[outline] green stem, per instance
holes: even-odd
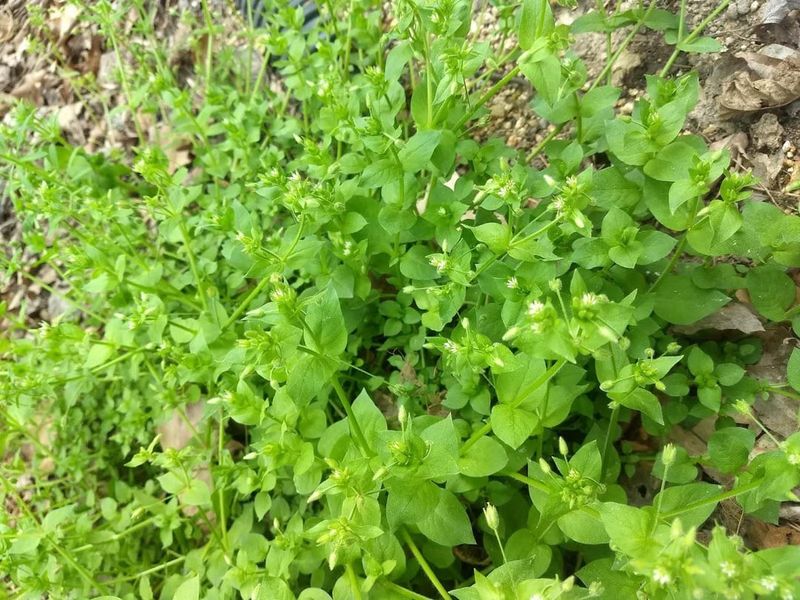
[[[136,574],[109,580],[105,583],[111,584],[115,584],[138,579],[141,577],[149,575],[181,563],[187,558],[182,556],[140,572]]]
[[[452,598],[440,581],[420,551],[407,531],[403,528],[400,533],[405,543],[409,548],[423,571],[426,575],[443,600],[452,600]]]
[[[608,470],[609,454],[611,447],[611,439],[618,420],[621,405],[615,402],[611,412],[608,429],[605,438],[602,450],[602,464],[601,481],[604,480]]]
[[[374,456],[375,452],[370,448],[353,411],[352,406],[336,374],[334,374],[331,379],[331,383],[342,404],[350,426],[353,435],[357,444],[361,449],[365,456]]]
[[[212,62],[214,38],[213,27],[213,22],[207,0],[201,0],[201,5],[207,33],[206,55],[205,58],[204,96],[208,98],[208,92],[212,85]]]
[[[723,0],[700,24],[699,23],[685,39],[678,38],[675,49],[662,69],[659,74],[660,77],[665,77],[673,65],[675,61],[681,52],[680,46],[691,42],[702,33],[702,32],[721,12],[727,8],[730,0]],[[685,10],[684,5],[685,0],[682,3],[682,10]],[[684,21],[682,17],[681,23]]]
[[[538,490],[549,494],[553,494],[553,490],[545,483],[534,479],[516,472],[512,473],[509,473],[508,476],[513,479]]]
[[[764,483],[760,480],[723,492],[711,497],[686,504],[672,511],[660,514],[661,520],[668,520],[685,513],[710,504],[716,504],[723,501],[754,490]]]
[[[202,307],[204,312],[208,312],[207,300],[204,286],[196,263],[196,259],[193,251],[191,247],[191,241],[185,223],[181,220],[179,226],[186,250],[190,268],[193,274],[200,297]]]
[[[484,93],[472,107],[458,122],[454,128],[458,132],[472,117],[478,109],[484,105],[493,97],[512,79],[520,72],[520,66],[516,64],[507,74]]]
[[[345,569],[348,579],[353,596],[354,600],[362,600],[361,589],[355,572],[352,566],[352,563],[347,563]]]
[[[784,387],[774,386],[767,386],[764,391],[780,395],[797,400],[800,400],[800,393],[794,391],[788,388],[788,386]]]
[[[544,147],[558,135],[564,127],[566,125],[563,123],[556,126],[553,130],[549,132],[541,142],[530,151],[526,158],[526,162],[530,162],[543,151]]]
[[[219,519],[222,534],[221,536],[224,548],[228,551],[229,547],[226,515],[225,506],[225,486],[218,484],[218,497],[220,514]],[[219,466],[221,466],[224,449],[224,418],[221,410],[218,425],[218,436],[217,461]]]
[[[694,226],[697,213],[699,208],[700,202],[700,198],[695,198],[693,208],[688,220],[686,229],[681,236],[667,265],[647,291],[648,294],[655,291],[665,277],[672,271],[679,259],[687,242],[689,232]]]
[[[494,533],[500,549],[500,551],[505,565],[508,562],[501,538],[500,539],[499,533],[497,529],[492,530]]]
[[[428,597],[417,593],[391,581],[387,579],[383,581],[383,585],[387,587],[395,592],[399,595],[412,600],[431,600]]]
[[[655,0],[651,0],[644,14],[629,33],[600,73],[595,79],[588,91],[590,91],[603,81],[611,72],[616,62],[627,47],[632,41],[641,28],[644,22],[656,6]]]
[[[221,330],[224,331],[234,323],[247,309],[252,301],[269,285],[270,281],[269,277],[264,277],[237,307],[226,322],[222,326]]]
[[[663,496],[666,486],[666,482],[670,467],[670,464],[664,464],[664,472],[661,479],[660,486],[657,503],[655,508],[656,514],[651,532],[651,536],[654,534],[657,527],[661,510],[663,500]]]

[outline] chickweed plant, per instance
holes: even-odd
[[[791,598],[800,595],[800,547],[748,550],[736,532],[715,524],[715,509],[724,502],[752,518],[772,523],[800,480],[800,433],[752,449],[763,427],[750,406],[760,398],[800,395],[800,350],[794,350],[784,381],[762,381],[748,374],[763,352],[757,338],[678,333],[747,294],[766,326],[800,327],[791,268],[800,267],[800,219],[751,196],[752,176],[731,170],[728,153],[683,130],[700,91],[696,74],[672,74],[680,53],[715,50],[702,31],[726,3],[690,29],[684,3],[677,15],[643,3],[592,10],[568,25],[557,24],[547,0],[497,1],[505,36],[518,44],[500,56],[469,30],[488,3],[465,0],[395,0],[388,11],[374,0],[325,0],[319,20],[304,30],[301,10],[273,0],[262,29],[246,29],[247,51],[236,52],[206,6],[193,28],[197,62],[188,83],[179,77],[152,27],[155,2],[99,0],[83,16],[95,21],[118,61],[116,76],[127,102],[101,118],[129,120],[138,138],[128,150],[93,155],[66,142],[56,123],[19,104],[1,128],[0,169],[25,237],[2,257],[4,274],[37,281],[37,267],[49,264],[62,281],[50,290],[68,309],[37,327],[14,315],[0,346],[1,463],[0,578],[9,598],[336,600],[453,598],[457,600]],[[528,79],[535,92],[532,107],[551,127],[543,142],[525,154],[495,139],[479,144],[473,136],[493,96],[518,76]],[[609,84],[616,60],[637,34],[660,36],[675,49],[628,116],[615,114],[621,91]],[[595,78],[570,46],[584,32],[607,33],[607,62]],[[715,424],[705,453],[666,443],[675,426],[689,428],[703,419]],[[191,164],[172,169],[167,151],[148,136],[157,122],[190,149]],[[657,480],[653,500],[633,500],[624,482],[642,467]],[[168,444],[156,432],[179,426],[190,432],[183,444]],[[134,11],[136,35],[123,36],[119,25]]]

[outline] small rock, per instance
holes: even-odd
[[[750,0],[737,0],[736,5],[739,15],[747,15],[750,11]]]
[[[755,153],[751,159],[753,173],[765,186],[769,187],[773,185],[782,168],[782,162],[778,153],[774,157],[764,153]]]
[[[759,3],[757,0],[753,0],[749,8],[750,8],[750,12],[755,12],[757,11],[759,7]]]
[[[750,132],[756,147],[760,149],[773,150],[780,147],[783,139],[784,130],[778,121],[777,116],[771,113],[764,113],[756,123],[751,126]]]
[[[736,4],[731,2],[728,7],[726,14],[726,18],[729,20],[736,20],[739,15]]]

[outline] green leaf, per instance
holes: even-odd
[[[787,380],[793,389],[800,392],[800,348],[795,348],[792,352],[787,365]]]
[[[75,504],[71,504],[66,506],[49,511],[42,521],[42,530],[50,534],[55,532],[58,527],[65,521],[73,517],[75,510]]]
[[[29,554],[35,551],[39,545],[43,535],[42,533],[34,531],[26,531],[17,536],[7,551],[9,555]]]
[[[611,399],[626,407],[636,410],[646,415],[658,423],[663,425],[663,417],[660,403],[655,395],[642,388],[638,387],[631,391],[626,393],[613,393],[608,395]]]
[[[482,242],[487,245],[494,254],[501,254],[507,250],[511,239],[511,229],[507,224],[493,223],[486,223],[472,228],[472,231],[478,241]]]
[[[679,518],[684,527],[698,527],[704,523],[713,512],[716,507],[716,502],[702,503],[718,495],[722,490],[721,486],[702,482],[697,482],[681,486],[669,487],[655,497],[653,501],[654,505],[659,505],[660,500],[661,513],[681,512],[674,518]],[[684,511],[685,506],[700,503],[697,507]]]
[[[643,558],[649,554],[658,544],[652,536],[653,516],[649,511],[618,503],[609,502],[600,504],[599,510],[603,524],[613,544],[629,557]]]
[[[675,446],[675,460],[667,470],[663,462],[663,451],[659,453],[656,461],[653,467],[652,475],[667,482],[677,484],[685,484],[694,481],[697,477],[698,469],[694,462],[685,449],[681,446]]]
[[[180,495],[181,500],[185,503],[192,506],[209,506],[211,503],[211,495],[208,487],[205,482],[198,479],[193,479],[188,486]]]
[[[361,179],[361,184],[368,188],[374,188],[381,187],[391,182],[402,180],[402,174],[396,162],[392,159],[380,159],[368,165],[362,174]]]
[[[655,293],[654,313],[671,324],[686,325],[694,323],[715,312],[731,300],[728,296],[716,290],[702,289],[697,287],[688,276],[671,274],[664,277]]]
[[[559,59],[555,56],[548,53],[534,60],[529,60],[520,64],[520,69],[525,76],[530,81],[534,88],[547,104],[552,105],[558,101],[561,89],[561,65]]]
[[[700,375],[711,374],[714,370],[714,364],[713,360],[710,356],[697,346],[695,346],[690,351],[687,358],[687,364],[693,375]]]
[[[539,424],[539,417],[531,411],[521,408],[516,408],[508,404],[498,404],[493,407],[491,413],[492,430],[499,439],[514,449],[522,445],[530,436]]]
[[[725,473],[733,473],[747,463],[749,454],[753,447],[755,440],[755,434],[750,430],[739,427],[727,427],[716,431],[712,434],[708,442],[708,451],[713,467]]]
[[[519,360],[524,364],[518,369],[498,375],[496,383],[496,389],[498,398],[501,403],[517,406],[535,397],[542,398],[544,394],[545,386],[534,389],[534,385],[546,370],[544,362],[540,359],[532,358],[522,355]]]
[[[393,48],[387,53],[384,72],[385,76],[388,81],[397,81],[406,65],[413,56],[413,48],[409,40],[402,40],[395,44]]]
[[[195,576],[184,581],[175,591],[173,596],[173,600],[199,600],[200,594],[200,583],[199,576],[195,575]]]
[[[390,484],[386,507],[386,513],[389,524],[394,528],[404,524],[416,526],[420,532],[434,542],[446,546],[474,543],[471,525],[464,507],[452,493],[437,486],[430,482],[403,482],[397,481]]]
[[[527,50],[531,48],[536,40],[545,35],[549,34],[554,29],[554,21],[551,8],[548,0],[523,0],[520,21],[518,37],[519,45],[523,50]]]
[[[343,352],[347,344],[347,334],[339,300],[333,287],[329,285],[327,288],[312,298],[306,305],[306,327],[304,337],[306,344],[317,353],[328,356],[338,356]]]
[[[506,452],[502,445],[490,437],[485,436],[481,438],[471,447],[464,454],[458,461],[460,472],[464,475],[471,477],[483,477],[491,475],[501,470],[506,466],[508,459]]]
[[[741,229],[744,222],[742,215],[735,206],[727,204],[716,199],[707,206],[705,218],[689,230],[687,239],[690,244],[697,252],[710,256],[721,256],[732,252],[726,243]]]
[[[378,407],[374,403],[366,390],[362,390],[352,405],[354,415],[370,447],[375,448],[381,433],[387,430],[387,426],[385,417]]]
[[[600,208],[609,209],[615,206],[622,209],[629,209],[636,205],[642,197],[642,187],[630,180],[616,167],[610,167],[595,172],[592,178],[592,183],[590,193],[595,202]]]
[[[423,430],[419,435],[422,440],[428,443],[429,451],[422,464],[417,469],[416,473],[418,477],[431,478],[443,478],[449,475],[455,474],[459,471],[457,462],[459,451],[458,437],[451,416],[441,419]]]
[[[558,518],[557,523],[562,532],[570,539],[581,544],[595,545],[600,544],[606,544],[609,540],[609,536],[604,528],[600,518],[596,514],[587,512],[580,510],[574,510]]]
[[[294,403],[299,406],[306,406],[328,384],[330,377],[335,371],[335,363],[325,358],[307,354],[303,354],[300,358],[295,360],[289,372],[286,387],[286,391]]]
[[[781,321],[785,319],[786,310],[794,303],[796,292],[796,287],[792,279],[786,274],[782,268],[771,265],[763,265],[752,269],[747,273],[746,280],[747,289],[752,303],[759,313],[773,321]]]
[[[429,125],[429,121],[432,121],[433,115],[430,115],[428,109],[428,100],[426,78],[422,76],[412,94],[411,101],[411,113],[418,129],[426,129]]]
[[[409,279],[424,281],[428,281],[436,279],[440,276],[435,268],[431,265],[427,257],[432,252],[423,245],[415,245],[408,249],[404,254],[400,261],[399,267],[402,274]]]
[[[657,230],[646,230],[638,232],[636,240],[642,244],[642,250],[637,262],[640,265],[647,265],[658,261],[666,257],[676,245],[676,240],[668,234]]]
[[[423,131],[419,131],[412,136],[398,154],[401,163],[405,172],[412,173],[417,173],[427,166],[433,153],[437,146],[441,137],[441,132],[434,130],[427,130]]]
[[[658,152],[656,156],[644,165],[644,173],[657,180],[662,181],[675,182],[687,177],[694,157],[697,155],[696,149],[685,142],[678,141],[668,145]]]
[[[101,365],[107,361],[112,355],[114,351],[113,346],[106,344],[93,344],[90,349],[87,355],[83,367],[89,369]]]
[[[723,47],[716,39],[706,36],[701,36],[689,42],[683,41],[678,44],[678,48],[684,52],[691,53],[708,53],[719,52]]]

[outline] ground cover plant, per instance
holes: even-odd
[[[154,39],[155,3],[99,1],[87,12],[114,53],[126,103],[103,118],[131,119],[138,139],[128,152],[92,154],[68,144],[57,125],[22,103],[6,118],[0,138],[1,169],[25,238],[2,258],[5,274],[36,278],[22,259],[32,253],[59,273],[64,315],[35,327],[18,316],[0,342],[2,444],[0,540],[0,580],[11,598],[342,599],[794,598],[800,591],[800,552],[795,545],[752,551],[712,516],[719,503],[733,500],[743,513],[771,523],[800,480],[800,432],[753,450],[763,427],[750,406],[771,394],[800,395],[800,350],[794,349],[782,382],[760,380],[749,372],[762,353],[757,338],[706,336],[688,327],[746,298],[766,324],[800,325],[791,269],[800,266],[800,218],[751,197],[752,176],[731,168],[728,155],[682,129],[700,91],[695,73],[674,74],[679,54],[717,49],[702,31],[726,5],[696,21],[643,3],[592,10],[569,25],[557,24],[547,1],[499,2],[502,32],[519,43],[501,55],[469,31],[486,5],[465,0],[397,0],[387,12],[372,0],[332,0],[320,4],[321,19],[305,28],[301,11],[278,1],[260,29],[247,29],[248,52],[234,53],[206,5],[194,31],[198,62],[188,83]],[[537,90],[533,108],[554,127],[528,154],[471,136],[490,99],[519,75]],[[609,84],[615,61],[636,34],[647,30],[675,48],[629,117],[614,111],[620,91]],[[608,33],[607,66],[592,79],[570,47],[574,37],[591,31]],[[716,417],[706,453],[697,454],[667,441],[674,428]],[[661,484],[651,502],[636,502],[621,483],[642,463]],[[190,164],[175,169],[166,143],[148,135],[153,123],[167,123],[171,137],[189,149]],[[117,23],[137,14],[137,38],[121,39]],[[631,430],[652,440],[650,453],[630,442]],[[706,468],[721,474],[726,486],[708,481]]]

